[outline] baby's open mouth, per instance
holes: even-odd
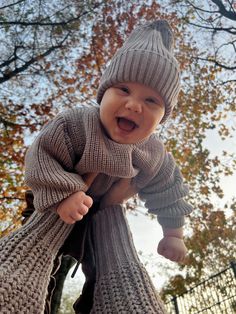
[[[124,131],[129,132],[133,130],[137,127],[139,126],[133,121],[122,117],[118,117],[117,120],[118,125],[120,129]]]

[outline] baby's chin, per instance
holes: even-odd
[[[134,137],[136,138],[129,137],[131,138],[127,137],[119,137],[113,136],[115,137],[109,136],[109,139],[116,143],[126,145],[124,144],[129,145],[133,145],[140,144],[146,141],[149,137],[150,136],[143,138],[145,137],[138,138]]]

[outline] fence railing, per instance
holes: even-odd
[[[206,314],[236,314],[236,262],[231,262],[229,267],[218,273],[210,277],[206,280],[200,283],[183,294],[178,296],[174,296],[166,305],[168,313],[171,314],[195,314],[199,313]]]

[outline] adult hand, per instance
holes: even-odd
[[[118,181],[112,185],[112,186],[106,194],[105,194],[101,200],[100,205],[101,208],[107,207],[113,205],[121,204],[133,196],[137,193],[137,191],[133,185],[131,183],[131,178],[123,178]]]

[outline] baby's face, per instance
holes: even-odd
[[[153,133],[163,117],[165,112],[164,102],[158,93],[149,87],[139,83],[127,82],[125,83],[119,83],[106,90],[102,99],[100,106],[100,118],[103,126],[108,136],[114,141],[121,144],[133,144],[149,137]]]

